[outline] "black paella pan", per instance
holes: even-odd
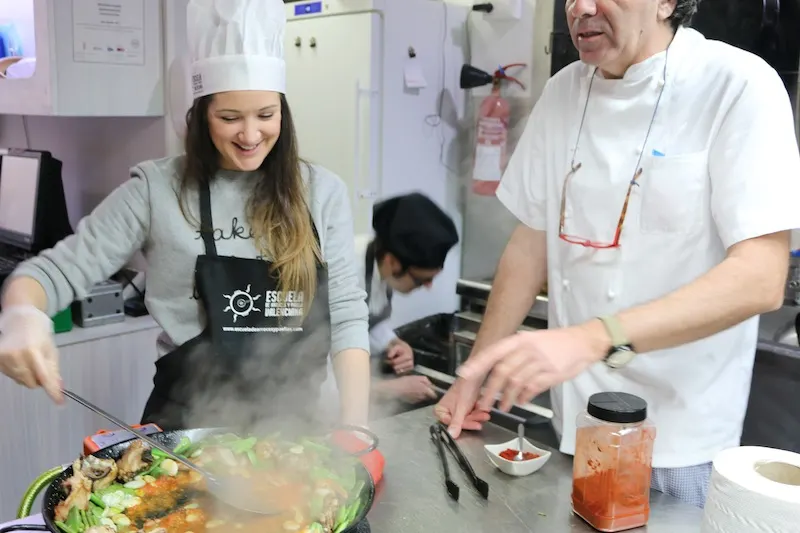
[[[53,533],[64,533],[55,523],[55,508],[65,497],[63,483],[72,476],[73,470],[71,464],[59,473],[57,471],[52,474],[51,481],[46,485],[41,510],[44,525],[34,524],[21,524],[0,528],[0,533],[10,533],[16,531],[47,531]],[[370,530],[365,519],[373,504],[375,495],[375,483],[364,465],[359,460],[355,465],[357,481],[363,482],[363,487],[360,493],[360,509],[355,518],[341,533],[357,533]],[[172,449],[176,447],[185,436],[194,443],[218,434],[230,433],[231,431],[222,428],[162,431],[148,436]],[[99,450],[91,454],[97,458],[118,460],[132,443],[139,439],[134,438]],[[340,452],[352,456],[362,456],[376,449],[378,444],[377,436],[363,428],[345,427],[341,429],[366,435],[371,441],[366,448],[356,453]],[[37,496],[39,491],[37,490],[32,494],[26,496],[32,500]]]

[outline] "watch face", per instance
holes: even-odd
[[[608,366],[612,368],[619,368],[627,364],[635,357],[635,353],[631,350],[625,347],[619,347],[604,360]]]

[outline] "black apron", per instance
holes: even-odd
[[[284,426],[290,418],[301,430],[307,425],[313,427],[320,387],[326,377],[328,356],[331,345],[331,332],[327,265],[317,263],[318,282],[312,306],[303,319],[303,294],[280,291],[277,272],[272,272],[270,261],[217,255],[213,234],[210,192],[207,184],[200,188],[201,233],[206,253],[197,257],[194,276],[198,298],[206,318],[206,327],[199,335],[157,360],[153,390],[144,409],[141,423],[155,423],[165,430],[205,427],[226,427],[256,430],[258,425],[280,418]],[[314,225],[315,239],[320,240]]]
[[[374,241],[367,246],[365,258],[366,263],[365,272],[365,287],[367,295],[367,302],[371,301],[371,288],[374,272],[375,258]],[[368,324],[370,330],[379,323],[390,318],[392,311],[392,306],[391,302],[392,294],[392,289],[387,285],[386,293],[387,299],[387,304],[379,313],[375,314],[370,309],[369,313]]]

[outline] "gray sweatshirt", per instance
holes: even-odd
[[[77,299],[82,299],[93,285],[107,279],[121,268],[141,249],[147,261],[146,286],[146,304],[150,313],[163,330],[158,342],[159,357],[199,334],[205,325],[199,301],[193,298],[193,273],[197,256],[205,252],[198,230],[184,218],[177,201],[179,156],[141,163],[132,169],[130,180],[112,192],[92,213],[81,220],[74,234],[38,256],[21,264],[11,276],[30,276],[44,287],[51,316]],[[354,250],[354,232],[347,186],[340,178],[324,168],[312,165],[304,168],[304,177],[309,187],[311,214],[320,237],[322,254],[328,266],[330,307],[332,326],[332,355],[349,348],[369,349],[366,295],[360,284]],[[211,185],[212,212],[218,254],[248,258],[260,257],[247,222],[246,208],[252,181],[246,172],[220,171]],[[190,192],[185,203],[194,220],[199,220],[198,196]]]

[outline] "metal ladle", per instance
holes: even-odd
[[[169,448],[146,435],[139,433],[135,429],[76,394],[66,389],[62,389],[63,394],[91,411],[119,427],[128,431],[154,448],[159,450],[175,461],[198,473],[204,477],[208,492],[221,501],[230,506],[246,512],[264,515],[271,515],[280,514],[283,510],[270,507],[268,502],[255,499],[251,491],[246,489],[244,484],[237,483],[235,479],[220,480],[205,470],[191,462],[177,455]]]

